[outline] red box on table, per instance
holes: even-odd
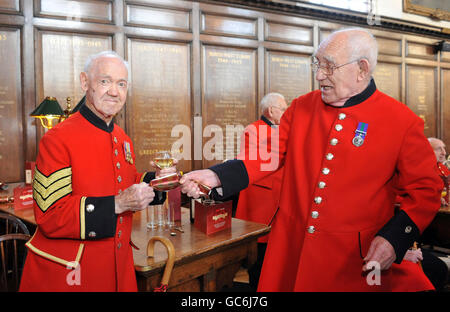
[[[182,188],[178,187],[174,189],[167,192],[167,196],[169,203],[170,206],[173,207],[174,211],[174,221],[181,221],[181,189]]]
[[[14,189],[14,210],[19,210],[33,207],[33,190],[32,186],[26,185],[24,186],[19,186]]]
[[[195,217],[194,226],[203,232],[208,235],[227,229],[231,227],[232,201],[229,201],[221,203],[214,203],[210,204],[202,202],[195,201]]]

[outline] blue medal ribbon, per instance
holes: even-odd
[[[357,128],[355,132],[355,135],[352,142],[353,142],[354,145],[358,147],[362,145],[364,142],[365,137],[367,133],[368,125],[368,124],[363,122],[359,122]]]

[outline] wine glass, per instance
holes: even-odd
[[[155,154],[154,162],[156,166],[160,169],[163,169],[168,168],[173,166],[174,160],[174,159],[169,151],[160,151]]]
[[[174,163],[174,159],[170,151],[160,151],[155,154],[155,156],[153,160],[155,164],[159,169],[163,169],[172,167]],[[167,216],[166,221],[166,225],[170,228],[174,226],[175,226],[175,224],[174,207],[171,207],[168,197],[169,195],[168,191],[166,191],[166,199],[164,203],[163,204],[163,212],[166,212]]]

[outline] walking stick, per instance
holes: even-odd
[[[147,257],[154,257],[154,246],[156,241],[161,242],[166,248],[168,253],[168,257],[164,272],[161,281],[161,285],[153,290],[156,292],[166,292],[168,287],[169,282],[175,259],[175,249],[171,241],[164,237],[156,236],[150,237],[147,247]]]

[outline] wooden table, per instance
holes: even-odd
[[[193,226],[190,222],[188,209],[182,208],[182,219],[181,223],[184,233],[176,232],[177,236],[171,236],[169,229],[147,229],[147,211],[142,211],[134,214],[132,240],[141,250],[134,250],[134,261],[137,274],[138,287],[139,291],[150,291],[159,286],[167,258],[166,248],[160,243],[155,243],[155,258],[147,258],[147,242],[153,236],[162,236],[170,239],[175,248],[175,262],[169,283],[169,291],[217,291],[226,286],[231,286],[235,274],[244,263],[250,265],[256,261],[257,251],[257,238],[268,233],[271,228],[265,225],[232,218],[232,228],[208,236]]]
[[[31,208],[27,208],[20,210],[15,210],[14,207],[14,203],[2,203],[4,204],[0,204],[0,212],[5,212],[13,215],[31,224],[36,225],[34,214],[32,207]],[[15,187],[20,186],[24,186],[24,183],[10,183],[7,190],[4,190],[0,191],[0,196],[13,196],[13,192]]]
[[[266,234],[270,231],[270,227],[265,225],[232,218],[232,228],[208,236],[197,229],[190,222],[188,209],[182,207],[182,221],[177,224],[182,226],[184,233],[159,228],[151,230],[147,229],[147,210],[135,213],[133,219],[132,242],[141,249],[137,250],[133,249],[135,267],[139,291],[150,291],[159,286],[167,259],[167,253],[165,247],[156,241],[154,258],[147,258],[147,243],[152,236],[162,236],[170,239],[175,248],[175,263],[169,283],[169,291],[214,291],[219,290],[226,286],[231,286],[235,274],[245,262],[248,266],[256,261],[257,251],[257,238]],[[31,224],[36,225],[32,208],[15,211],[13,203],[0,204],[0,211],[10,213]],[[176,232],[177,236],[171,236],[169,232]]]

